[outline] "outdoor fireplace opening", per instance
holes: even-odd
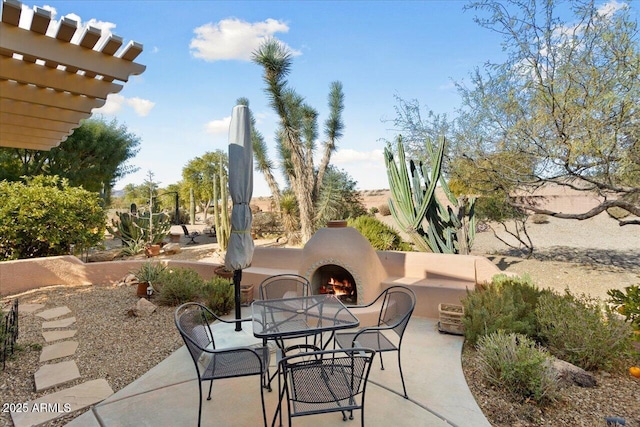
[[[313,294],[335,294],[345,304],[357,304],[357,291],[355,279],[345,268],[334,264],[329,264],[319,267],[314,273],[311,280],[311,289]]]

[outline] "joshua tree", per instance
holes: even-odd
[[[320,192],[323,178],[330,161],[331,155],[336,148],[336,142],[341,137],[344,126],[341,115],[344,106],[343,99],[342,84],[337,81],[331,83],[329,97],[330,116],[325,122],[325,140],[323,144],[324,152],[319,167],[315,167],[313,157],[318,137],[318,114],[316,110],[304,102],[304,98],[287,85],[286,77],[290,71],[292,60],[291,52],[276,39],[268,39],[253,53],[253,60],[264,68],[264,80],[267,86],[265,90],[280,120],[277,136],[278,151],[280,156],[283,172],[296,198],[300,216],[301,238],[303,243],[310,239],[314,231],[315,203]],[[254,151],[259,169],[265,176],[278,206],[281,202],[282,194],[275,180],[268,177],[273,177],[271,171],[274,164],[268,159],[262,136],[254,130],[253,138]]]

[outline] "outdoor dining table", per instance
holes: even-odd
[[[253,332],[255,337],[275,341],[278,346],[285,354],[287,349],[284,345],[284,339],[300,338],[320,334],[324,332],[331,332],[331,337],[336,330],[354,328],[359,326],[359,320],[334,294],[322,294],[303,297],[265,300],[257,300],[252,303],[252,316]],[[323,348],[322,344],[311,349],[319,350]],[[330,339],[325,343],[324,348],[329,343]]]

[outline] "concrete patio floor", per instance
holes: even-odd
[[[461,367],[462,337],[438,333],[436,319],[412,317],[403,341],[402,359],[409,399],[401,396],[402,388],[394,353],[384,354],[385,370],[381,370],[378,355],[372,367],[366,394],[365,423],[369,426],[439,426],[490,427],[468,388]],[[197,424],[198,406],[198,389],[195,369],[187,350],[183,346],[140,378],[95,406],[69,423],[67,427],[164,426],[193,426]],[[212,400],[203,399],[202,426],[262,426],[260,398],[257,376],[214,381]],[[251,333],[251,324],[243,323],[243,332],[236,332],[225,324],[214,325],[217,346],[249,345],[257,342]],[[340,413],[301,417],[292,421],[295,426],[334,426],[359,425],[359,412],[355,412],[352,424],[344,424]],[[264,393],[268,422],[270,425],[277,406],[277,381],[274,379],[274,391]],[[250,314],[248,309],[243,309],[245,317]],[[276,362],[272,356],[272,372]],[[282,423],[287,424],[286,411]]]

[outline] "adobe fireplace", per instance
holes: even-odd
[[[329,222],[328,228],[319,229],[303,248],[299,269],[299,274],[309,279],[311,286],[311,294],[325,293],[337,293],[346,304],[363,304],[373,300],[381,292],[381,283],[387,275],[376,252],[366,238],[361,235],[355,228],[346,226],[346,221]]]

